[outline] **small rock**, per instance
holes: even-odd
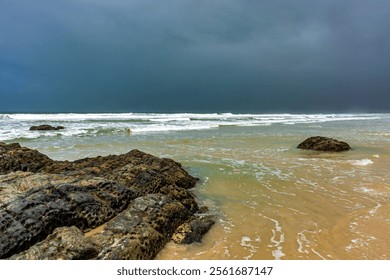
[[[319,136],[315,136],[307,139],[298,145],[297,148],[301,149],[312,150],[320,151],[337,152],[350,150],[352,148],[345,142],[330,138]]]
[[[46,125],[32,126],[31,126],[29,130],[32,131],[42,131],[59,130],[64,129],[64,127],[62,126],[52,127],[54,126],[48,125],[44,124]]]
[[[205,233],[207,233],[211,227],[215,224],[213,217],[209,215],[205,216],[193,216],[191,219],[180,226],[178,228],[172,237],[173,241],[178,244],[190,244],[196,242],[201,242],[202,239]]]

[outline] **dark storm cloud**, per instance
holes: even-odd
[[[54,0],[18,1],[2,0],[0,7],[0,110],[83,111],[279,111],[389,110],[390,101],[390,3],[386,0],[302,1],[240,1],[228,0],[168,1],[84,0],[64,1]]]

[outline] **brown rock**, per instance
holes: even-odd
[[[319,136],[314,136],[316,137],[311,137],[307,139],[298,145],[297,148],[302,149],[311,150],[322,151],[337,152],[350,150],[352,148],[345,142],[330,138]]]
[[[15,260],[79,260],[96,258],[99,252],[99,247],[88,238],[76,227],[72,226],[73,227],[64,227],[56,228],[51,235],[48,236],[45,240],[34,245],[27,250],[21,253],[12,256],[10,259]]]
[[[173,234],[172,239],[175,243],[180,244],[190,244],[196,242],[200,243],[205,233],[207,233],[211,227],[215,224],[213,217],[209,215],[204,216],[193,216],[187,221],[178,227],[175,233]]]
[[[189,220],[191,232],[183,243],[198,242],[202,236],[214,223],[211,218],[206,222],[193,218],[198,208],[194,195],[190,190],[195,186],[197,179],[189,175],[180,164],[170,159],[158,158],[134,149],[126,154],[82,159],[73,162],[65,161],[55,161],[37,151],[22,147],[18,144],[6,144],[0,142],[0,233],[0,258],[33,259],[79,259],[86,258],[109,259],[152,259],[171,238],[176,229]],[[72,240],[78,238],[81,243],[72,248]],[[89,234],[79,239],[80,230]]]
[[[30,149],[23,147],[16,143],[11,144],[7,144],[0,142],[0,174],[6,174],[10,172],[17,171],[21,171],[38,172],[44,167],[53,163],[51,159],[45,155],[35,150]]]
[[[94,243],[99,244],[102,249],[96,259],[153,259],[170,239],[174,231],[177,227],[191,216],[191,213],[178,201],[161,194],[150,194],[136,199],[131,203],[127,209],[105,224],[104,229],[99,233],[91,237]]]

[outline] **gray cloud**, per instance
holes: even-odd
[[[299,111],[388,110],[390,102],[390,2],[383,0],[308,1],[255,1],[248,0],[170,1],[80,0],[68,1],[44,0],[26,0],[0,2],[0,83],[1,111],[23,110],[30,111],[263,111]]]

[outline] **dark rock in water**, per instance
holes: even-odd
[[[195,186],[197,179],[189,175],[178,162],[168,159],[163,159],[135,150],[125,154],[83,159],[72,162],[66,161],[54,161],[37,151],[22,147],[18,144],[0,144],[0,258],[31,259],[152,259],[170,239],[179,226],[188,221],[192,221],[190,225],[191,232],[197,232],[198,236],[191,239],[197,243],[201,237],[214,223],[211,218],[205,222],[197,222],[195,216],[198,206],[190,189]],[[100,228],[96,233],[90,235],[89,230],[94,231]],[[72,242],[78,240],[72,248]],[[88,232],[83,237],[82,232]]]
[[[213,217],[209,215],[204,216],[193,216],[187,221],[183,224],[177,228],[176,232],[173,234],[172,239],[175,243],[182,244],[190,244],[196,242],[200,242],[205,233],[207,233],[211,227],[215,224]]]
[[[322,151],[337,152],[350,150],[352,148],[345,142],[336,140],[336,139],[329,138],[320,136],[314,136],[316,137],[311,137],[307,139],[298,145],[297,148],[302,149],[311,150]]]
[[[64,127],[62,126],[58,126],[54,127],[50,125],[48,125],[44,124],[46,125],[32,126],[31,126],[29,130],[32,131],[42,131],[59,130],[64,129]]]

